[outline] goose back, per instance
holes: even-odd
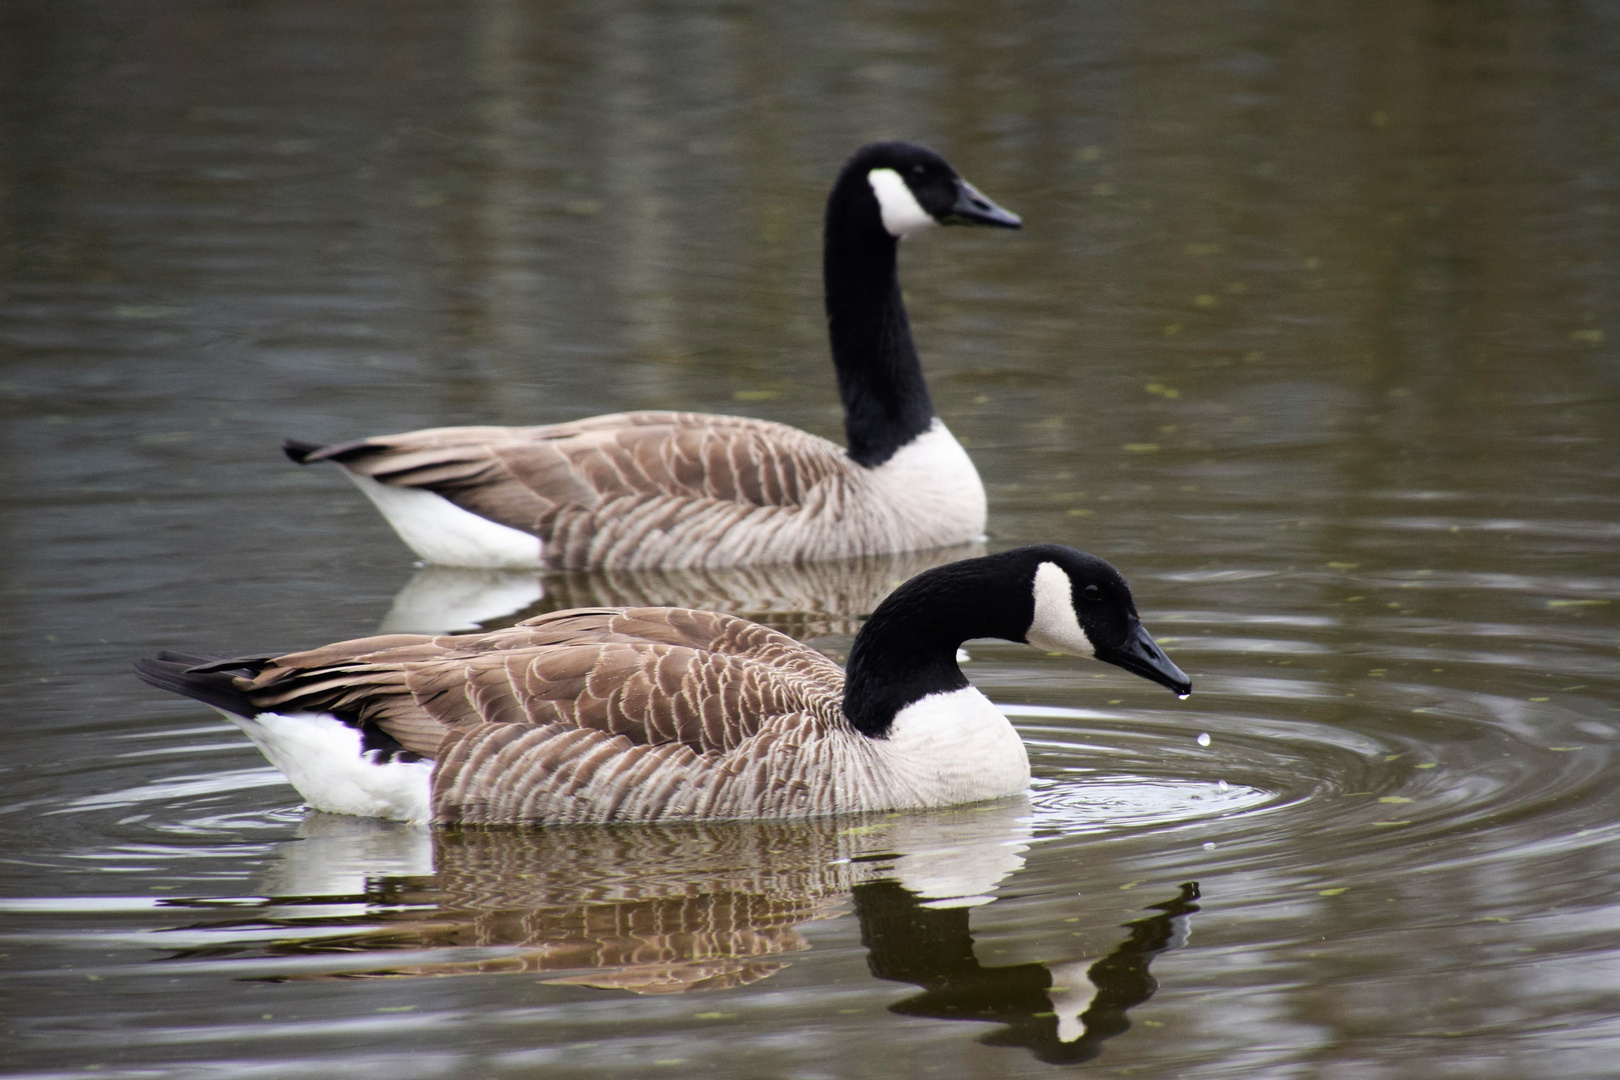
[[[982,485],[971,461],[941,422],[875,468],[862,467],[832,442],[781,424],[738,417],[647,411],[534,428],[444,428],[364,440],[307,454],[304,460],[338,460],[408,539],[413,528],[391,501],[400,488],[428,493],[463,511],[531,537],[528,562],[558,568],[678,568],[853,557],[963,543],[982,536],[987,509]],[[442,531],[430,520],[419,527],[427,535],[411,543],[420,553],[442,540]],[[471,552],[437,560],[475,564],[481,556]]]
[[[843,672],[825,656],[774,630],[729,615],[680,609],[604,609],[553,613],[501,631],[469,637],[392,636],[341,643],[264,662],[255,674],[235,680],[256,711],[277,713],[329,713],[381,731],[405,749],[435,761],[432,783],[433,820],[443,823],[638,821],[818,814],[865,805],[875,795],[869,761],[859,760],[867,742],[841,715]]]

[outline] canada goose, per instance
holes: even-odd
[[[284,449],[295,462],[337,461],[423,561],[456,566],[645,567],[696,567],[843,557],[942,546],[977,539],[984,531],[987,501],[975,467],[934,411],[912,339],[897,276],[897,241],[939,223],[1019,228],[1021,220],[984,197],[935,152],[899,141],[864,146],[845,164],[828,198],[824,238],[824,285],[831,347],[844,411],[848,448],[782,424],[731,416],[668,412],[629,412],[546,426],[439,428],[327,446],[289,440]]]
[[[155,686],[200,699],[241,727],[313,807],[332,812],[444,823],[549,823],[786,817],[949,805],[1005,796],[1024,790],[1031,775],[1022,742],[1011,724],[962,674],[954,657],[964,640],[991,636],[1112,663],[1185,695],[1192,685],[1143,628],[1124,577],[1102,559],[1060,545],[1039,545],[936,567],[904,583],[881,603],[854,640],[846,670],[788,636],[731,615],[676,608],[579,609],[548,614],[504,630],[459,637],[388,636],[351,641],[292,655],[225,660],[167,654],[135,664],[138,675]]]

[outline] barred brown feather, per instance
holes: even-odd
[[[836,778],[853,765],[828,760],[859,754],[866,741],[842,716],[843,672],[825,656],[774,630],[729,615],[688,609],[648,609],[561,611],[477,637],[390,636],[348,642],[274,659],[255,677],[236,680],[257,708],[287,712],[338,712],[374,724],[410,750],[434,760],[433,820],[466,823],[611,821],[801,815],[853,807],[857,792]]]
[[[307,454],[302,461],[337,460],[354,475],[390,486],[430,491],[472,514],[541,539],[545,563],[556,568],[709,566],[855,556],[963,543],[983,533],[983,486],[953,439],[939,461],[929,461],[925,483],[858,465],[837,444],[785,425],[740,417],[670,412],[611,414],[565,424],[520,428],[476,427],[440,428],[368,439]]]

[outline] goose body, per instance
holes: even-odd
[[[492,633],[451,637],[397,635],[346,642],[280,657],[221,660],[167,654],[136,664],[143,680],[211,704],[245,731],[317,810],[441,823],[552,823],[790,817],[948,805],[1010,795],[1026,788],[1030,769],[1021,740],[1006,718],[963,677],[954,656],[968,638],[994,636],[1115,663],[1184,694],[1191,684],[1143,630],[1124,579],[1105,561],[1058,545],[1042,545],[936,567],[906,582],[879,606],[855,640],[847,671],[791,637],[735,616],[676,608],[584,609],[556,612]]]
[[[934,152],[903,142],[864,146],[844,167],[828,197],[823,272],[831,347],[844,409],[847,447],[782,424],[731,416],[673,412],[623,413],[546,426],[437,428],[328,446],[289,441],[286,451],[297,462],[337,461],[420,558],[432,563],[463,566],[681,568],[847,557],[950,545],[980,538],[985,527],[986,497],[973,463],[933,410],[909,328],[896,270],[898,240],[938,223],[1019,227],[1019,218],[992,204]]]

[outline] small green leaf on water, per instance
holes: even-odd
[[[417,1007],[414,1005],[403,1005],[405,1006],[380,1007],[375,1010],[378,1013],[404,1013],[414,1011]]]
[[[1423,763],[1413,766],[1417,769],[1431,769],[1436,768],[1438,763]]]
[[[1403,826],[1411,824],[1409,820],[1385,820],[1370,823],[1375,826]]]
[[[1119,887],[1121,891],[1130,890],[1142,883],[1139,879],[1138,881],[1133,881],[1123,884]]]
[[[780,392],[776,390],[763,389],[736,390],[733,395],[735,401],[750,401],[773,400],[780,397]]]
[[[1343,570],[1352,570],[1358,568],[1359,564],[1346,562],[1330,562],[1326,564],[1330,569]]]
[[[1550,697],[1533,697],[1528,700],[1534,703],[1542,703],[1550,701]]]
[[[1347,887],[1336,887],[1327,889],[1319,890],[1318,895],[1328,897],[1338,895],[1347,891]]]
[[[1585,607],[1590,606],[1606,606],[1611,602],[1604,599],[1582,599],[1578,600],[1546,600],[1546,606],[1550,608]]]
[[[718,1020],[733,1019],[740,1015],[736,1013],[720,1012],[706,1012],[697,1014],[694,1019],[703,1020]]]
[[[1547,749],[1554,752],[1573,752],[1582,748],[1575,746],[1558,746],[1556,747],[1548,747]]]
[[[1413,801],[1410,798],[1398,796],[1385,796],[1378,799],[1379,803],[1392,804],[1407,804]]]

